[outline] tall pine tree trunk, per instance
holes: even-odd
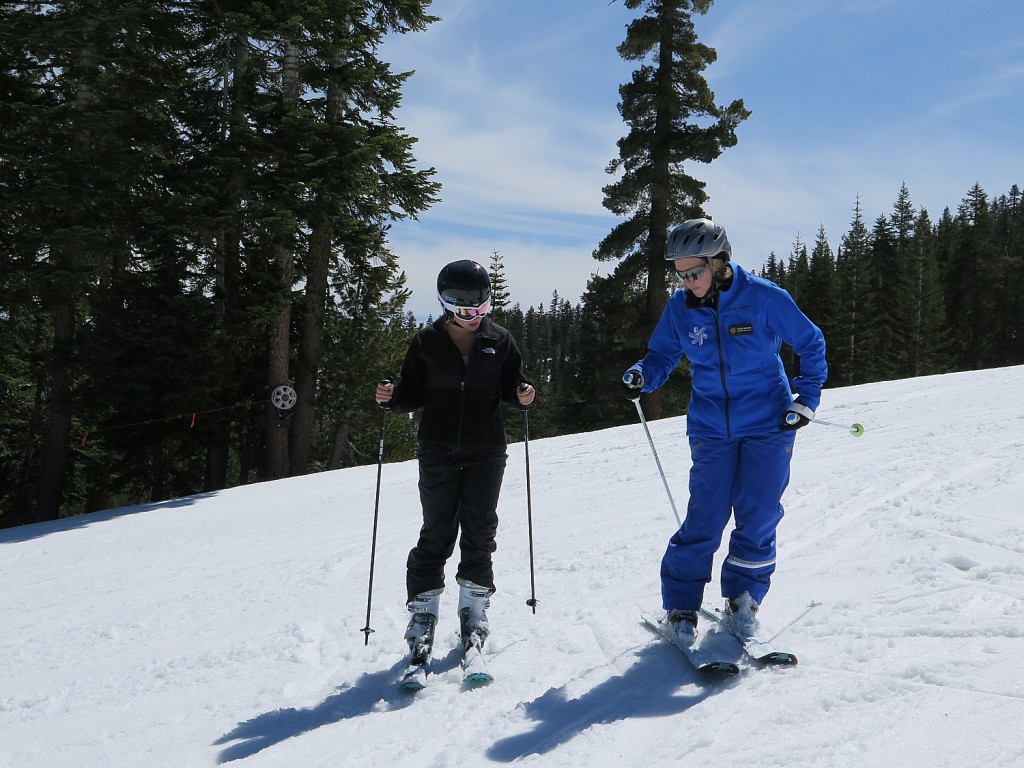
[[[289,381],[290,335],[291,314],[290,287],[293,270],[293,256],[289,248],[283,246],[278,248],[276,261],[280,272],[282,288],[287,284],[290,292],[281,297],[281,305],[271,324],[268,345],[269,359],[268,363],[267,392],[272,393],[277,387],[287,385]],[[264,465],[265,480],[273,480],[288,476],[288,422],[271,403],[266,411],[266,445]]]
[[[231,379],[238,368],[234,346],[238,341],[233,335],[232,320],[239,301],[241,277],[241,245],[243,225],[242,204],[247,186],[244,165],[234,161],[225,177],[221,195],[219,216],[223,219],[215,249],[215,316],[220,332],[217,353],[222,374],[217,377],[217,389],[221,392],[233,392]],[[245,83],[248,77],[249,61],[248,43],[243,35],[236,34],[224,62],[223,83],[223,126],[221,139],[223,147],[238,147],[241,138],[230,133],[244,123],[245,101]],[[217,421],[217,433],[207,450],[204,491],[218,490],[227,486],[228,448],[230,444],[230,422],[226,419]],[[244,454],[246,449],[243,444],[239,452]]]
[[[275,260],[279,282],[278,292],[278,311],[271,323],[268,344],[268,394],[278,387],[289,384],[292,293],[294,278],[294,256],[292,242],[292,232],[288,231],[290,216],[281,216],[281,223],[274,227]],[[289,426],[274,406],[270,405],[267,410],[267,421],[265,467],[265,477],[269,480],[278,479],[289,475]],[[282,108],[286,113],[294,109],[298,98],[298,47],[289,39],[285,42],[282,69]]]
[[[313,225],[313,233],[311,237],[307,276],[301,318],[298,359],[295,369],[295,386],[298,398],[292,417],[291,431],[290,474],[295,475],[309,472],[315,408],[316,389],[323,347],[325,308],[329,282],[329,270],[331,255],[332,223],[326,215],[321,214]]]
[[[306,284],[303,296],[298,356],[295,372],[295,386],[298,398],[292,417],[290,463],[292,476],[309,472],[316,403],[315,399],[324,342],[325,311],[329,288],[329,278],[332,255],[334,223],[323,202],[319,200],[311,221],[312,232],[307,264]],[[341,118],[346,92],[335,75],[328,84],[326,120],[335,125]],[[342,49],[333,54],[332,63],[336,71],[340,70],[346,55]]]
[[[37,522],[58,519],[70,451],[72,407],[71,400],[72,383],[71,364],[76,322],[73,299],[66,297],[54,308],[53,335],[53,345],[49,353],[48,368],[49,393],[48,402],[48,423],[45,431],[43,459],[40,477],[40,487],[33,522]]]
[[[40,491],[33,520],[37,522],[58,519],[70,454],[73,378],[72,367],[77,325],[77,307],[82,289],[82,239],[76,230],[82,226],[88,188],[85,160],[92,144],[92,134],[84,124],[74,127],[72,135],[69,180],[69,206],[63,232],[50,249],[56,275],[52,289],[53,341],[46,367],[49,386],[48,415],[40,480]],[[86,43],[79,53],[80,78],[76,89],[75,114],[81,116],[96,99],[89,83],[97,65],[97,56],[90,38],[96,26],[96,19],[88,19],[82,32]]]

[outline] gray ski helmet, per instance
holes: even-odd
[[[715,257],[727,262],[731,260],[731,247],[724,228],[709,219],[700,218],[685,221],[672,229],[668,238],[665,256],[666,260],[697,257],[710,259]]]
[[[447,264],[439,273],[437,279],[437,296],[445,309],[461,307],[479,307],[489,301],[491,296],[491,287],[489,275],[486,269],[472,260],[460,260]]]

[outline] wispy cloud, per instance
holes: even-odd
[[[1024,100],[1024,62],[1019,61],[1000,63],[976,73],[966,82],[961,84],[956,93],[937,103],[932,110],[935,115],[945,116],[980,107],[985,104],[1008,99]],[[1022,127],[1019,123],[1014,127],[1019,131]]]
[[[995,196],[1018,183],[1024,76],[1024,4],[983,0],[969,13],[951,0],[847,0],[843,2],[732,0],[695,19],[700,39],[718,50],[719,59],[705,74],[720,104],[742,97],[754,114],[739,129],[740,143],[710,165],[687,169],[707,182],[709,209],[726,227],[744,262],[757,268],[769,252],[787,255],[796,237],[811,243],[823,225],[834,249],[849,226],[858,194],[867,224],[890,212],[902,183],[907,183],[913,203],[938,217],[945,206],[955,207],[976,181]],[[593,271],[607,272],[614,266],[593,261],[591,252],[617,221],[602,207],[602,187],[612,180],[603,169],[617,154],[616,141],[628,131],[617,112],[618,86],[628,80],[636,64],[622,61],[615,52],[633,15],[620,4],[579,0],[496,2],[436,0],[431,10],[445,19],[426,31],[388,42],[383,53],[399,69],[415,69],[397,120],[419,139],[415,152],[420,164],[437,168],[443,200],[415,222],[404,222],[392,230],[392,241],[415,290],[414,302],[433,308],[433,278],[443,262],[459,257],[485,262],[496,248],[505,257],[514,299],[527,305],[549,299],[553,289],[575,302]]]

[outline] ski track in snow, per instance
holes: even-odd
[[[404,664],[404,563],[420,523],[414,461],[384,466],[369,643],[364,636],[376,466],[362,467],[0,531],[0,659],[0,767],[5,768],[179,766],[471,766],[492,764],[645,766],[662,763],[780,766],[1018,766],[1024,764],[1024,674],[1019,663],[1024,645],[1024,368],[1016,367],[826,390],[818,416],[833,423],[864,423],[861,439],[819,424],[800,430],[779,538],[779,569],[762,612],[762,634],[801,657],[797,668],[755,668],[736,651],[742,674],[723,683],[700,680],[680,655],[641,624],[641,611],[660,611],[658,564],[675,522],[642,428],[638,425],[530,442],[538,611],[531,613],[523,449],[513,443],[503,491],[487,664],[497,680],[480,690],[462,687],[453,588],[443,598],[431,685],[412,697],[394,688]],[[680,515],[685,511],[689,458],[681,417],[650,424]],[[719,555],[706,599],[716,603]]]

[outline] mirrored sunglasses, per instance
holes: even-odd
[[[676,269],[676,273],[679,280],[685,282],[690,282],[698,279],[710,268],[706,265],[702,265],[689,270],[681,271]]]

